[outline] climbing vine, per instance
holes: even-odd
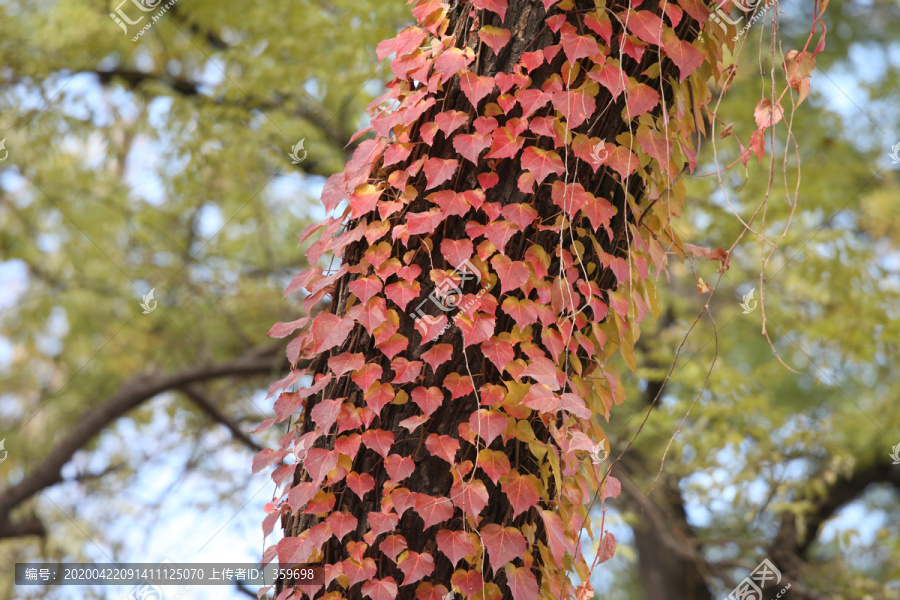
[[[275,413],[257,431],[287,420],[290,426],[277,447],[261,451],[253,462],[254,473],[283,461],[271,474],[278,489],[262,528],[268,537],[280,519],[286,537],[265,549],[264,562],[322,564],[325,581],[311,586],[279,581],[278,600],[304,594],[310,597],[441,600],[452,591],[474,600],[592,597],[590,570],[615,554],[616,537],[601,528],[595,557],[580,552],[590,506],[615,498],[621,489],[605,460],[609,450],[602,422],[624,398],[621,376],[610,360],[617,352],[634,372],[634,349],[644,319],[659,312],[654,276],[665,271],[669,254],[706,256],[727,266],[728,254],[682,244],[672,225],[685,203],[684,177],[697,166],[697,144],[711,121],[712,86],[724,91],[733,75],[734,30],[708,20],[712,10],[701,1],[459,0],[451,6],[436,0],[414,0],[415,23],[377,46],[378,59],[389,59],[394,78],[369,108],[370,124],[353,138],[359,143],[344,171],[328,178],[321,199],[330,216],[302,232],[311,268],[293,278],[286,293],[305,292],[304,309],[312,315],[272,327],[269,336],[291,339],[286,349],[293,371],[270,387]],[[784,93],[755,107],[757,130],[740,160],[765,154],[765,131],[782,117],[781,99],[791,88],[805,98],[816,50],[787,53]]]

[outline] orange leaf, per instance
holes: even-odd
[[[486,449],[482,449],[479,453],[478,458],[478,465],[496,485],[499,479],[505,475],[510,471],[510,463],[508,458],[504,452]]]
[[[479,37],[485,44],[491,48],[496,55],[499,55],[501,49],[507,45],[511,37],[511,32],[507,29],[490,26],[483,26],[479,32]]]

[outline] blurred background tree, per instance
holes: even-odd
[[[374,46],[411,21],[403,1],[302,2],[276,7],[260,3],[177,3],[135,42],[109,16],[113,4],[0,1],[0,160],[0,279],[0,435],[8,455],[0,465],[0,559],[5,564],[28,561],[254,561],[263,549],[259,525],[273,486],[263,474],[248,479],[251,456],[280,433],[248,434],[273,409],[264,389],[284,367],[282,348],[263,337],[271,324],[301,312],[297,297],[281,298],[286,282],[304,267],[296,236],[322,213],[316,200],[325,176],[340,169],[353,146],[345,147],[387,74],[375,59]],[[767,556],[792,584],[791,598],[900,598],[900,469],[888,455],[900,438],[898,355],[900,312],[900,205],[896,167],[887,154],[900,139],[900,54],[896,36],[900,6],[888,1],[832,0],[827,13],[828,47],[818,60],[810,98],[789,121],[798,149],[781,124],[765,225],[767,240],[776,241],[790,217],[791,225],[764,271],[766,328],[780,357],[800,375],[780,365],[761,330],[762,307],[745,314],[739,304],[752,287],[760,299],[760,271],[772,245],[746,233],[710,302],[710,312],[690,332],[660,399],[650,408],[685,336],[707,299],[695,293],[696,275],[715,283],[714,263],[673,264],[660,288],[664,310],[656,327],[645,327],[638,372],[608,429],[615,457],[638,435],[615,469],[624,491],[612,515],[621,550],[595,574],[597,594],[618,600],[722,597]],[[687,190],[681,238],[704,247],[730,246],[761,202],[769,185],[769,158],[714,175],[740,155],[733,139],[709,138]],[[736,83],[720,107],[716,135],[728,124],[747,140],[767,69],[772,10],[745,33]],[[15,588],[8,569],[0,577],[0,598],[109,598],[121,596],[115,588]],[[779,19],[782,52],[803,46],[811,8],[786,1]],[[206,587],[203,597],[244,598],[242,590]],[[135,19],[139,12],[130,2],[121,9]]]

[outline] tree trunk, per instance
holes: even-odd
[[[447,14],[446,29],[434,24],[437,5],[420,0],[413,9],[420,23],[446,33],[456,48],[470,47],[476,52],[468,69],[477,76],[513,73],[525,53],[541,50],[553,58],[528,72],[530,83],[517,80],[506,95],[526,88],[550,90],[549,95],[584,86],[596,102],[584,123],[568,128],[578,119],[566,95],[564,106],[549,99],[528,120],[534,125],[540,116],[565,124],[573,136],[582,134],[607,141],[606,157],[592,147],[600,163],[591,166],[561,134],[514,133],[523,145],[511,156],[488,158],[482,152],[475,163],[461,157],[454,141],[480,127],[473,118],[489,114],[498,121],[498,130],[523,114],[522,100],[505,114],[489,105],[505,101],[493,86],[487,96],[473,106],[456,73],[424,95],[436,101],[410,127],[402,119],[386,141],[363,145],[344,173],[330,179],[323,197],[327,206],[352,194],[344,236],[331,246],[347,270],[332,278],[313,272],[297,278],[313,294],[312,303],[327,292],[333,297],[330,313],[316,318],[288,349],[292,363],[300,357],[314,358],[311,374],[334,375],[322,389],[282,395],[284,402],[304,403],[296,429],[282,440],[282,453],[266,455],[276,461],[304,435],[315,439],[312,450],[298,450],[306,468],[283,467],[273,477],[293,478],[281,505],[282,525],[288,539],[300,537],[303,542],[280,542],[277,551],[281,563],[311,561],[327,566],[327,576],[345,576],[328,582],[346,598],[442,598],[451,589],[485,599],[534,597],[535,584],[552,598],[573,592],[566,574],[587,568],[573,540],[590,497],[584,445],[576,448],[572,431],[587,432],[594,442],[603,442],[598,422],[572,416],[578,409],[558,410],[561,394],[578,397],[579,407],[606,415],[614,399],[621,402],[613,371],[602,366],[604,344],[633,345],[642,311],[632,306],[643,301],[644,314],[653,296],[631,272],[638,247],[658,244],[649,231],[668,232],[666,220],[640,217],[648,202],[648,157],[641,167],[637,142],[612,141],[637,128],[638,118],[624,118],[626,96],[637,94],[637,86],[615,96],[586,75],[592,63],[565,44],[545,21],[549,15],[563,15],[562,35],[593,35],[582,17],[595,8],[593,2],[579,1],[566,13],[558,5],[547,12],[543,2],[510,0],[503,21],[493,9],[503,0],[484,0],[473,5],[460,1]],[[621,66],[625,75],[663,94],[641,124],[659,122],[664,109],[679,101],[679,133],[687,145],[693,130],[693,93],[678,81],[678,68],[648,46],[640,61],[622,55]],[[424,318],[416,326],[415,309],[441,319],[460,314],[425,301],[436,287],[433,269],[453,272],[460,265],[450,258],[467,255],[481,276],[457,285],[476,308],[433,337]],[[523,155],[530,147],[561,152],[566,172],[539,179],[531,191]],[[421,216],[444,199],[430,198],[435,190],[486,191],[466,198],[460,211],[442,204],[438,224],[421,234]],[[420,159],[459,159],[451,178],[437,187],[427,166],[393,188],[397,175]],[[479,454],[486,447],[478,433],[483,418],[500,414],[504,424],[501,435],[486,442],[489,450],[504,454],[513,469],[495,483],[486,469],[506,470],[499,455]],[[506,240],[483,228],[517,219],[501,209],[520,204],[537,212]],[[554,199],[566,183],[583,187],[599,211],[611,204],[616,213],[591,218],[571,207],[577,187]],[[467,114],[468,125],[448,135],[432,127],[436,114],[454,110]],[[497,55],[477,37],[482,26],[504,27],[512,33]],[[673,184],[682,165],[672,158],[653,182],[655,195]],[[534,301],[526,307],[537,316],[521,330],[504,300]],[[693,41],[699,24],[685,12],[675,30],[678,39]],[[337,398],[342,406],[335,434],[333,420],[316,413],[316,406]],[[605,56],[619,58],[620,22],[611,17],[612,43],[599,47]],[[409,421],[428,407],[427,388],[437,388],[436,411],[416,427]],[[305,491],[335,495],[305,515]],[[452,513],[431,515],[428,498],[450,498]],[[446,535],[469,531],[452,563]],[[408,364],[396,358],[425,363],[411,382],[399,373]],[[365,207],[368,182],[378,188],[378,211]],[[525,284],[509,271],[505,255],[514,265],[527,265]],[[576,74],[563,67],[570,51],[582,68]],[[623,16],[630,2],[613,0],[607,8]],[[418,284],[414,298],[405,306],[398,293]],[[657,0],[644,1],[640,10],[662,14]],[[414,461],[414,473],[402,478],[404,456]],[[409,551],[433,558],[395,552],[401,535]],[[290,596],[290,581],[278,582],[281,599]],[[312,265],[330,241],[314,244]],[[319,555],[316,543],[307,539],[338,533],[326,539]],[[549,376],[539,372],[549,356],[554,368]],[[347,449],[363,431],[358,453]],[[515,359],[496,348],[509,342]],[[366,475],[373,477],[374,488],[364,492]],[[450,444],[449,461],[442,456],[442,443]],[[489,188],[487,175],[496,172],[497,184]],[[540,499],[528,501],[533,482]],[[603,375],[589,379],[595,363]],[[400,159],[384,159],[393,147]],[[406,86],[407,96],[425,88]],[[409,46],[427,47],[427,41],[415,40]],[[381,390],[391,399],[382,409]],[[540,408],[545,398],[557,410]],[[391,212],[390,201],[399,202],[399,212]],[[370,382],[365,371],[378,365]],[[364,422],[355,428],[352,412]],[[372,118],[377,131],[385,122]],[[438,365],[437,354],[450,350]]]

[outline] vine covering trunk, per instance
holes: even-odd
[[[371,105],[371,135],[359,144],[345,170],[328,180],[321,199],[333,216],[301,233],[301,241],[320,236],[309,248],[310,269],[294,278],[287,293],[305,289],[307,310],[330,298],[329,309],[271,329],[272,337],[295,336],[288,346],[292,374],[272,386],[276,416],[262,427],[291,418],[292,426],[276,448],[262,451],[253,462],[255,472],[292,455],[272,473],[280,491],[263,526],[267,536],[280,518],[286,537],[266,550],[264,561],[322,564],[325,584],[279,581],[278,599],[309,593],[310,597],[441,600],[451,591],[476,600],[593,597],[589,584],[573,585],[571,574],[586,583],[592,567],[614,555],[614,535],[602,531],[597,556],[585,558],[580,542],[590,505],[617,496],[620,486],[602,462],[608,445],[599,419],[625,398],[618,371],[608,361],[618,351],[632,370],[640,321],[658,310],[651,272],[665,269],[667,251],[681,247],[669,220],[680,215],[684,195],[682,173],[692,169],[711,82],[725,86],[729,73],[721,58],[730,34],[708,24],[702,43],[697,37],[710,12],[700,1],[459,0],[450,7],[435,0],[415,0],[412,11],[418,23],[378,46],[379,58],[390,58],[394,76],[385,94]],[[325,271],[322,259],[330,252],[336,264]]]

